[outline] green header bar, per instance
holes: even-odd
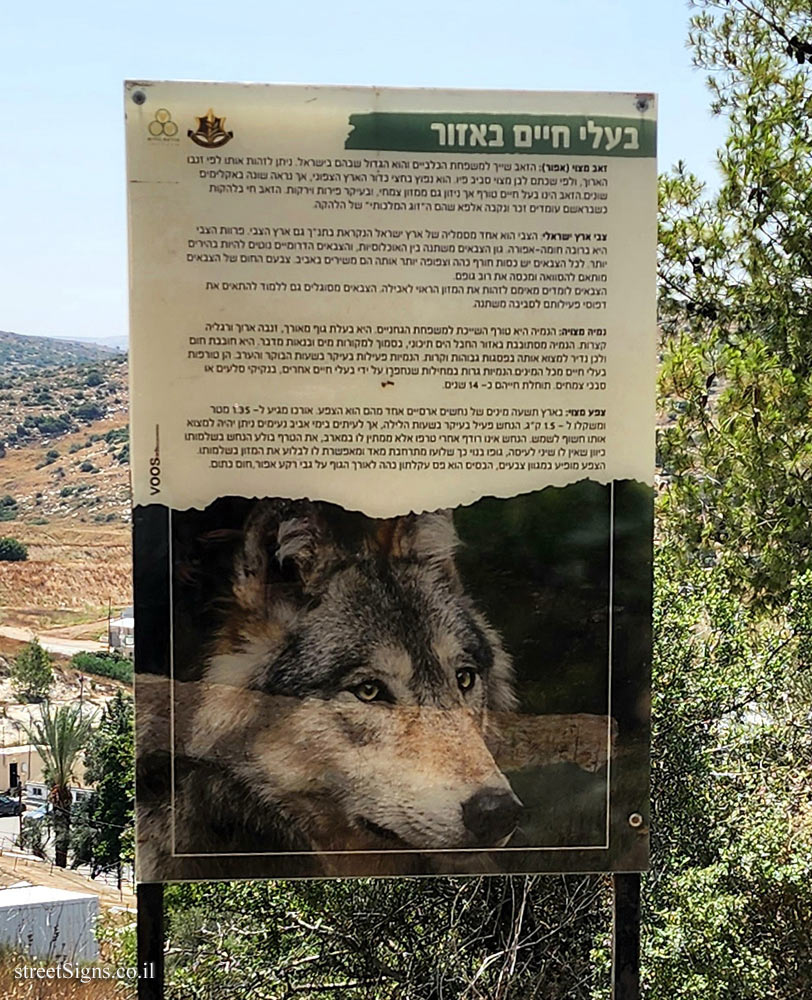
[[[400,113],[374,112],[349,116],[351,130],[345,142],[345,149],[360,150],[448,153],[477,153],[600,156],[647,158],[656,156],[656,122],[649,119],[602,116],[504,115],[485,114]]]

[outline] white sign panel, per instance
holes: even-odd
[[[654,99],[651,95],[480,92],[137,82],[126,85],[131,262],[132,450],[136,540],[136,666],[139,677],[139,874],[143,878],[640,868],[646,860],[648,614],[654,418],[656,181]]]

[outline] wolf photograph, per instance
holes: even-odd
[[[223,497],[204,510],[172,511],[156,505],[136,512],[138,594],[150,593],[140,612],[138,679],[138,830],[140,879],[609,869],[627,859],[631,868],[645,851],[645,831],[630,830],[627,818],[647,796],[645,667],[650,555],[650,490],[637,483],[582,483],[502,500],[487,498],[467,507],[376,519],[331,504],[303,499]]]

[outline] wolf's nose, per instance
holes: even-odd
[[[466,829],[471,833],[476,844],[484,846],[494,845],[509,836],[517,825],[521,810],[521,804],[511,792],[499,789],[486,789],[476,793],[462,804],[463,821]]]

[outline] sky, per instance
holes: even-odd
[[[659,96],[659,169],[664,170],[680,159],[713,185],[716,151],[724,136],[724,123],[710,116],[703,73],[693,68],[686,42],[690,12],[686,0],[466,0],[346,0],[345,4],[311,0],[222,0],[75,0],[71,3],[42,0],[28,5],[5,3],[0,14],[0,82],[2,86],[0,140],[0,330],[60,337],[117,337],[127,333],[127,251],[122,83],[125,79],[173,79],[505,89],[657,92]]]

